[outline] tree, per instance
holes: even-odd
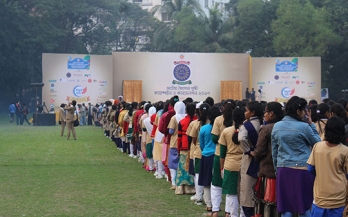
[[[172,21],[175,17],[175,14],[179,12],[185,7],[190,7],[196,15],[197,14],[203,16],[204,13],[201,7],[201,6],[197,0],[163,0],[162,5],[158,5],[154,7],[151,9],[151,13],[154,14],[159,13],[168,15],[168,21]]]
[[[230,47],[232,52],[242,53],[249,52],[252,56],[259,57],[266,57],[273,56],[275,53],[272,47],[272,41],[273,35],[271,27],[271,23],[275,16],[275,11],[278,4],[278,0],[270,1],[251,0],[237,1],[234,0],[229,3],[229,10],[235,20],[234,25],[233,32],[233,36]]]
[[[283,1],[281,2],[277,11],[277,19],[272,24],[272,28],[275,34],[274,41],[274,47],[278,55],[283,56],[323,56],[327,53],[329,46],[339,43],[342,41],[341,37],[334,33],[328,21],[328,14],[324,8],[316,8],[308,1],[293,0],[291,1]]]
[[[204,20],[197,17],[194,13],[192,9],[188,7],[184,7],[181,12],[178,12],[176,16],[176,20],[178,24],[173,32],[174,52],[202,52],[202,48],[205,44],[204,24]]]

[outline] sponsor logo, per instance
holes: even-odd
[[[66,82],[66,79],[59,79],[60,82]]]
[[[292,89],[288,87],[284,87],[281,91],[281,95],[285,98],[289,98],[295,93],[295,89]]]
[[[84,77],[91,77],[91,74],[84,74]]]
[[[53,88],[55,85],[52,83],[49,85]]]
[[[48,82],[55,83],[53,82],[57,82],[57,80],[48,80]]]
[[[292,79],[298,80],[299,78],[299,76],[292,76]]]
[[[297,79],[296,84],[300,84],[300,81],[298,80]]]
[[[50,90],[50,93],[54,93],[58,91],[55,91],[52,87]]]
[[[87,87],[83,88],[82,87],[78,85],[79,86],[75,86],[73,90],[73,94],[77,97],[80,97],[84,95],[87,91]]]
[[[278,74],[277,76],[276,74],[274,77],[275,80],[278,80],[279,78]]]
[[[276,64],[275,66],[276,72],[297,72],[298,70],[298,58],[295,58],[291,61],[284,61],[280,62],[279,60],[276,60]]]
[[[54,99],[50,99],[50,103],[54,103],[56,101]]]
[[[67,68],[70,69],[88,70],[90,69],[90,57],[91,56],[87,55],[83,58],[75,58],[73,59],[72,57],[68,56]]]
[[[282,79],[290,79],[290,76],[281,76]]]
[[[264,85],[266,83],[264,82],[257,82],[258,85]]]
[[[92,81],[92,79],[88,79],[88,83],[91,83]]]
[[[108,82],[105,80],[101,81],[98,82],[101,84],[106,84]]]
[[[67,78],[70,78],[71,77],[71,73],[69,71],[66,75]]]

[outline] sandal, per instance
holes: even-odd
[[[205,215],[207,216],[216,217],[218,217],[218,211],[211,211],[213,212],[209,212]]]

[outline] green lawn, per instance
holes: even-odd
[[[153,174],[148,173],[143,170],[137,160],[124,155],[116,149],[114,143],[104,137],[102,129],[92,126],[76,127],[77,140],[68,140],[59,136],[60,126],[29,126],[25,124],[21,126],[10,124],[7,116],[3,115],[0,118],[0,217],[15,216],[111,216],[200,216],[205,214],[205,206],[194,205],[189,199],[190,195],[175,195],[173,190],[169,190],[170,184],[163,179],[159,180],[154,178]],[[222,211],[219,216],[224,216]]]

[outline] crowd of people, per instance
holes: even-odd
[[[121,98],[98,105],[90,105],[83,109],[78,105],[78,112],[88,111],[88,118],[103,129],[104,136],[108,137],[122,153],[130,157],[137,158],[147,172],[154,174],[155,178],[166,180],[176,195],[188,194],[195,205],[204,205],[208,216],[218,216],[223,195],[225,195],[225,216],[264,216],[268,217],[277,216],[328,216],[332,217],[341,216],[346,205],[346,191],[348,172],[348,132],[347,101],[343,99],[337,101],[325,100],[318,104],[314,99],[308,102],[303,98],[292,96],[287,103],[271,102],[260,102],[248,100],[239,101],[230,99],[217,103],[209,96],[205,101],[195,102],[191,97],[181,101],[177,95],[164,102],[160,101],[153,103],[144,101],[128,103]],[[71,123],[76,107],[76,101],[69,105],[61,105],[61,112],[68,111]],[[68,140],[74,125],[70,124],[68,135]],[[69,121],[62,114],[60,121]],[[72,131],[75,140],[77,135]]]
[[[29,110],[27,106],[23,103],[22,105],[20,101],[16,102],[18,103],[11,103],[9,107],[9,111],[10,123],[12,123],[16,122],[17,125],[23,125],[24,121],[26,121],[29,126],[31,124],[28,119],[27,116],[29,114]]]

